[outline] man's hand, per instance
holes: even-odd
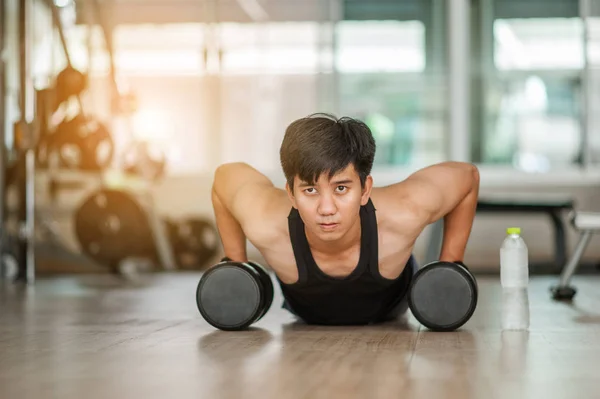
[[[478,170],[475,165],[469,163],[455,162],[445,162],[419,170],[405,180],[403,190],[407,200],[415,210],[425,225],[432,223],[444,217],[444,237],[440,260],[452,262],[464,260],[464,255],[475,215],[479,191],[480,178]]]

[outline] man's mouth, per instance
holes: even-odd
[[[327,229],[331,229],[338,225],[337,223],[320,223],[321,228]]]

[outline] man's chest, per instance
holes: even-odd
[[[407,239],[405,235],[399,234],[383,222],[378,224],[377,235],[377,244],[379,272],[383,277],[391,279],[398,277],[402,271],[412,252],[415,241]],[[265,248],[261,252],[266,261],[284,283],[295,283],[298,279],[298,269],[293,247],[288,234],[278,245]],[[360,255],[360,248],[355,251],[336,257],[324,259],[317,256],[313,256],[314,261],[323,272],[332,276],[341,277],[351,273],[356,266]],[[303,257],[300,261],[305,262]],[[299,255],[305,257],[300,252]]]

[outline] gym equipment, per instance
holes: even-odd
[[[265,302],[266,306],[263,309],[263,313],[258,317],[257,321],[261,319],[266,313],[269,309],[272,303],[274,295],[274,289],[271,278],[266,270],[259,264],[250,260],[248,263],[255,268],[258,272],[263,283],[265,298]]]
[[[35,104],[35,98],[31,95],[35,92],[33,71],[35,62],[29,38],[31,31],[31,11],[26,3],[20,2],[18,6],[19,10],[15,22],[18,47],[18,77],[15,77],[15,84],[18,79],[18,106],[20,117],[19,121],[15,124],[13,147],[9,153],[14,151],[16,156],[17,172],[15,184],[17,208],[18,242],[15,258],[19,266],[15,280],[30,284],[35,282],[36,273],[34,228],[36,224],[35,209],[36,200],[35,191],[35,156],[34,152],[37,126]],[[6,193],[4,191],[2,208],[6,209],[7,201]],[[7,224],[4,217],[3,222],[3,230]],[[1,122],[6,126],[6,119]]]
[[[573,275],[574,275],[582,257],[593,235],[600,232],[600,213],[596,212],[590,212],[572,211],[569,216],[570,222],[574,229],[579,232],[579,239],[573,253],[564,267],[561,273],[559,281],[557,285],[550,288],[553,300],[562,300],[569,301],[573,299],[577,291],[570,283]]]
[[[82,170],[97,171],[101,171],[107,168],[111,164],[114,154],[115,148],[113,139],[105,126],[99,122],[95,121],[86,125],[87,135],[78,142],[81,153],[79,168]]]
[[[80,158],[80,152],[79,143],[82,137],[81,136],[83,133],[79,127],[85,123],[83,116],[79,115],[69,120],[63,120],[57,127],[53,137],[51,148],[57,150],[61,166],[73,169],[76,168]]]
[[[101,189],[86,198],[75,214],[75,228],[76,236],[84,253],[99,263],[115,268],[124,259],[132,257],[152,257],[155,251],[149,223],[146,213],[132,196],[122,191],[111,189]]]
[[[50,154],[56,150],[53,147],[54,132],[53,125],[53,117],[57,107],[55,99],[56,95],[54,89],[46,88],[36,90],[35,94],[36,102],[36,125],[39,133],[35,149],[36,165],[37,169],[45,169],[49,167]]]
[[[212,257],[217,253],[218,247],[218,233],[215,226],[207,220],[196,218],[187,218],[181,221],[166,220],[165,222],[172,247],[178,264],[181,269],[204,269]]]
[[[273,284],[267,272],[259,265],[253,262],[244,263],[224,260],[204,273],[199,282],[196,293],[196,303],[201,314],[207,322],[218,329],[230,331],[245,329],[262,318],[270,308],[273,300]]]
[[[5,188],[14,184],[18,178],[19,170],[18,171],[18,166],[16,162],[11,162],[13,163],[7,164],[5,165],[4,176],[4,180]]]
[[[52,141],[49,135],[43,133],[39,139],[35,150],[36,160],[36,164],[38,168],[47,168],[49,164],[49,158],[51,150]]]
[[[567,262],[567,236],[563,217],[573,210],[575,202],[571,194],[566,195],[558,194],[554,195],[548,194],[541,196],[537,193],[522,192],[518,194],[512,194],[508,197],[497,195],[479,196],[476,213],[488,213],[501,215],[505,213],[511,214],[538,215],[546,217],[553,231],[552,248],[554,248],[554,259],[550,262],[530,263],[530,270],[558,274],[562,266]],[[433,223],[426,247],[425,264],[437,260],[442,246],[444,225],[443,218]]]
[[[166,157],[162,149],[147,142],[143,141],[134,141],[128,149],[124,151],[123,160],[124,172],[140,176],[151,181],[155,181],[163,177],[166,169]]]
[[[111,135],[105,125],[94,119],[78,114],[74,118],[67,120],[63,120],[57,127],[56,132],[52,135],[47,135],[50,141],[47,145],[46,154],[57,148],[61,165],[73,169],[77,169],[93,171],[100,171],[108,167],[112,161],[114,154],[114,143]]]
[[[53,2],[48,2],[52,17],[53,25],[56,28],[60,38],[61,46],[65,56],[67,67],[58,74],[55,81],[56,99],[56,106],[69,99],[75,95],[81,107],[80,95],[87,86],[87,76],[82,73],[73,67],[71,56],[68,46],[64,29],[59,10]]]
[[[86,122],[84,118],[80,113],[71,119],[64,119],[57,127],[55,133],[47,136],[50,140],[47,151],[48,157],[53,151],[57,151],[60,162],[60,166],[72,169],[76,169],[81,157],[80,142],[85,134],[84,126]]]
[[[57,105],[62,103],[73,97],[79,96],[87,88],[87,77],[80,71],[69,65],[58,74],[55,81],[56,99],[56,103]]]
[[[414,274],[409,291],[408,299],[409,307],[417,320],[426,327],[435,331],[451,331],[460,327],[469,320],[476,308],[478,295],[478,288],[475,278],[465,266],[458,263],[446,262],[433,262],[426,265]]]

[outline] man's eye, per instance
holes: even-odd
[[[337,186],[337,188],[339,192],[343,192],[347,190],[347,187],[345,186]]]
[[[313,188],[308,188],[304,190],[306,193],[311,194],[315,192],[315,189]]]

